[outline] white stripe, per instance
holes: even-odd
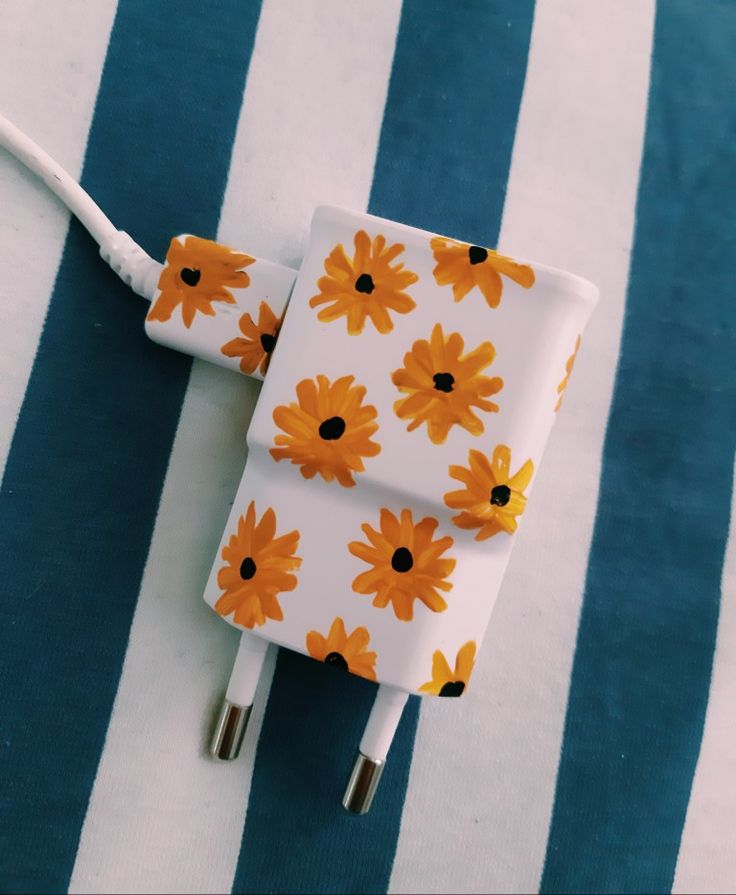
[[[575,640],[597,500],[602,449],[619,347],[645,120],[654,14],[654,0],[538,0],[500,240],[503,251],[565,268],[588,277],[601,288],[601,302],[588,329],[555,431],[550,441],[467,699],[424,701],[391,886],[391,892],[538,892],[547,841]]]
[[[270,0],[264,5],[255,56],[246,88],[244,123],[240,130],[238,158],[232,162],[239,189],[228,189],[221,237],[246,246],[251,253],[296,268],[301,262],[313,209],[319,204],[334,204],[362,211],[367,207],[401,10],[401,0],[361,0],[347,4],[338,0]]]
[[[200,597],[245,459],[244,435],[257,391],[256,382],[195,362],[175,441],[113,715],[83,831],[70,892],[229,892],[239,852],[258,732],[270,676],[265,674],[240,760],[229,765],[216,764],[201,755],[233,659],[237,635],[209,611]],[[219,233],[220,240],[271,260],[298,263],[313,206],[322,200],[364,209],[368,198],[400,11],[399,0],[344,2],[340,0],[267,0],[263,7],[244,98]]]
[[[6,0],[2,6],[2,26],[0,30],[0,57],[3,66],[0,81],[0,108],[3,114],[45,148],[76,177],[80,174],[102,66],[116,5],[115,0],[100,0],[91,16],[87,0],[74,0],[61,4],[22,0]],[[4,470],[17,418],[23,399],[66,236],[69,214],[39,181],[4,152],[0,151],[0,248],[3,272],[0,281],[0,479]]]
[[[733,893],[736,885],[736,850],[733,845],[736,822],[736,713],[734,709],[734,684],[736,680],[736,475],[733,485],[730,526],[722,576],[719,625],[704,733],[681,842],[672,893],[706,892],[713,893]]]

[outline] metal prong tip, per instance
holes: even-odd
[[[352,813],[360,815],[366,814],[370,810],[386,761],[370,758],[359,751],[342,802],[344,808]]]
[[[210,754],[217,759],[229,761],[238,757],[251,711],[252,706],[238,706],[224,699],[218,720],[210,746]]]

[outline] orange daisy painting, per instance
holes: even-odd
[[[306,637],[306,645],[310,656],[329,665],[375,681],[376,677],[375,669],[376,652],[366,650],[371,638],[366,627],[357,627],[348,635],[342,618],[338,617],[334,619],[326,637],[314,629],[309,631]]]
[[[519,263],[508,257],[477,245],[471,245],[442,237],[433,237],[430,242],[436,264],[433,271],[434,278],[439,286],[453,285],[454,301],[459,302],[476,287],[480,290],[489,306],[494,308],[499,305],[503,289],[502,275],[528,289],[535,283],[535,275],[531,266]]]
[[[432,666],[432,679],[419,688],[420,692],[443,697],[458,697],[462,695],[466,688],[473,670],[476,651],[476,643],[468,640],[457,653],[454,671],[450,666],[441,650],[434,651]]]
[[[399,518],[384,507],[380,512],[380,523],[378,531],[365,522],[361,527],[369,543],[353,541],[348,546],[350,553],[373,567],[355,577],[352,585],[354,592],[361,594],[375,594],[372,605],[383,609],[391,603],[396,617],[403,621],[410,621],[413,617],[413,604],[417,599],[433,612],[442,612],[448,605],[438,591],[448,592],[453,586],[447,579],[455,568],[456,560],[442,556],[454,543],[450,536],[432,539],[439,523],[435,518],[425,517],[415,524],[411,510],[403,508]]]
[[[309,480],[318,474],[327,482],[337,480],[343,487],[353,487],[355,483],[354,474],[365,471],[364,458],[375,457],[382,447],[370,438],[378,429],[376,408],[369,404],[365,404],[366,390],[363,385],[354,385],[354,376],[344,376],[332,382],[325,376],[320,374],[315,379],[303,379],[296,387],[297,401],[284,406],[277,406],[273,412],[273,420],[283,432],[274,437],[275,447],[269,451],[276,462],[287,458],[293,464],[298,465],[303,476]]]
[[[215,315],[214,302],[237,303],[229,288],[247,288],[250,283],[250,276],[242,269],[254,263],[255,259],[246,254],[238,253],[219,243],[193,236],[187,236],[183,243],[177,238],[172,240],[167,253],[166,262],[158,283],[159,293],[148,314],[147,320],[164,322],[170,319],[174,311],[180,306],[184,325],[189,329],[197,313],[211,316]]]
[[[215,604],[215,610],[222,616],[233,615],[233,622],[248,628],[263,625],[267,619],[283,621],[283,613],[278,598],[278,593],[292,591],[297,587],[297,577],[292,573],[301,566],[302,559],[295,555],[300,537],[297,529],[277,537],[276,513],[269,507],[257,522],[255,504],[251,501],[245,515],[239,518],[237,529],[222,550],[222,558],[225,564],[218,572],[217,581],[223,592]]]
[[[523,493],[531,481],[534,469],[532,461],[528,459],[515,474],[511,474],[511,452],[507,445],[497,445],[491,461],[480,451],[470,449],[469,454],[469,468],[453,465],[449,467],[449,476],[463,483],[464,489],[446,493],[443,498],[448,507],[462,511],[453,518],[454,525],[462,529],[479,529],[474,540],[485,540],[501,532],[511,534],[517,530],[517,517],[524,512],[527,498]]]
[[[221,352],[228,357],[240,357],[240,369],[247,374],[251,374],[258,370],[262,376],[267,372],[272,353],[275,347],[282,320],[275,315],[267,302],[262,301],[259,309],[258,320],[256,323],[248,312],[240,318],[239,327],[244,336],[229,341],[220,348]]]
[[[368,318],[379,333],[384,334],[394,329],[391,314],[406,314],[415,308],[415,302],[405,290],[419,279],[417,274],[405,268],[402,262],[392,263],[404,250],[404,244],[387,245],[385,236],[379,235],[372,239],[363,229],[355,233],[353,258],[349,258],[342,244],[336,245],[324,262],[325,275],[319,279],[317,285],[319,292],[310,299],[310,307],[325,306],[318,314],[319,321],[330,322],[345,316],[348,335],[359,335],[363,330]]]
[[[429,340],[417,340],[404,358],[404,366],[392,373],[392,382],[407,396],[394,403],[394,410],[400,419],[410,421],[407,430],[411,431],[426,423],[429,439],[436,444],[444,443],[451,428],[456,424],[476,436],[484,433],[484,422],[474,413],[474,408],[487,412],[498,412],[499,405],[487,399],[502,390],[503,380],[499,377],[489,377],[481,374],[494,360],[496,352],[491,342],[483,342],[471,352],[464,354],[464,341],[459,332],[444,336],[441,324],[435,324]]]

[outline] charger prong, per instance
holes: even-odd
[[[210,752],[212,756],[221,760],[232,760],[238,757],[252,708],[253,701],[269,642],[244,630],[241,634],[238,651],[210,746]]]
[[[384,768],[387,756],[409,694],[407,692],[383,683],[379,688],[361,740],[358,754],[342,802],[344,808],[352,813],[365,814],[369,811]]]

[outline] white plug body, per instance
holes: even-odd
[[[205,600],[233,626],[406,692],[455,696],[463,692],[491,613],[580,338],[598,296],[595,286],[570,274],[512,261],[491,252],[371,216],[320,207],[248,435],[249,457],[205,592]],[[239,366],[236,341],[253,367],[260,302],[273,302],[272,316],[279,315],[294,273],[238,252],[230,264],[226,255],[187,253],[181,237],[148,316],[147,330],[158,342]],[[187,323],[183,301],[200,283],[205,289]],[[254,324],[249,337],[238,325],[247,313]]]

